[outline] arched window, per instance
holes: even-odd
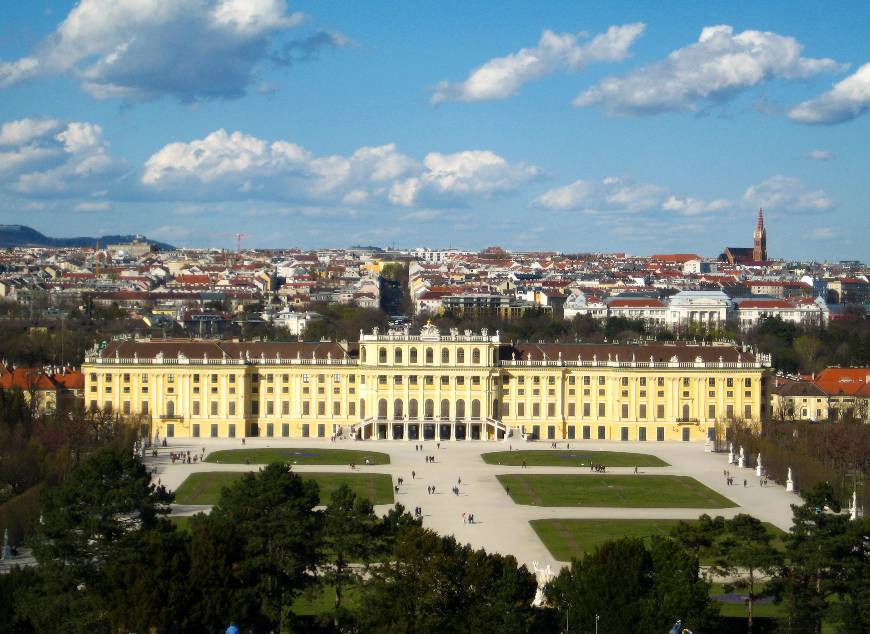
[[[682,417],[684,420],[688,420],[690,416],[690,408],[689,404],[683,404],[682,409]]]
[[[383,347],[379,349],[379,363],[384,365],[387,361],[387,352],[386,348]]]
[[[425,354],[425,363],[428,364],[432,364],[434,360],[434,356],[433,349],[431,348],[427,348]]]
[[[449,349],[447,348],[443,348],[442,351],[441,356],[441,360],[442,364],[449,364]]]
[[[387,403],[386,399],[380,399],[378,403],[378,419],[387,419]]]
[[[501,419],[501,415],[499,409],[499,403],[498,399],[494,399],[492,403],[492,408],[490,416],[495,419]]]
[[[424,415],[426,419],[434,419],[434,401],[430,399],[426,399],[424,407]]]
[[[449,403],[448,399],[442,399],[440,406],[440,416],[443,421],[449,419]]]
[[[459,348],[457,351],[457,363],[462,365],[465,361],[465,352],[463,348]]]
[[[418,401],[415,399],[411,399],[409,402],[408,415],[409,419],[414,420],[418,419]]]
[[[361,346],[361,362],[365,363],[366,361],[366,348],[365,346]]]
[[[393,409],[393,418],[397,420],[401,420],[404,416],[403,405],[403,401],[400,399],[395,399]]]
[[[474,348],[472,352],[472,363],[475,364],[480,364],[481,360],[481,356],[480,351],[478,348]]]
[[[461,420],[465,418],[465,402],[462,398],[456,401],[456,419]]]
[[[412,348],[410,351],[410,363],[413,364],[417,364],[418,362],[418,352],[416,348]]]
[[[402,349],[397,347],[394,352],[394,363],[398,364],[402,363]]]
[[[365,401],[364,399],[360,399],[359,403],[360,419],[363,420],[365,419]]]
[[[476,399],[472,401],[471,411],[471,415],[472,419],[480,419],[481,415],[481,405],[479,400]]]
[[[166,407],[166,415],[170,417],[174,416],[174,402],[170,400],[170,401],[167,402]]]

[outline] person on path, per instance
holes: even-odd
[[[415,472],[413,469],[411,473],[412,477],[412,480],[415,479]]]
[[[634,474],[638,474],[638,468],[636,465],[634,468]]]
[[[748,480],[744,479],[743,483],[744,489],[747,485],[747,481]]]
[[[462,515],[463,523],[466,523],[466,513],[463,512],[461,515]]]
[[[461,477],[461,475],[458,479],[458,485],[461,485],[462,484]]]
[[[437,445],[437,449],[440,450],[440,442],[438,442]]]

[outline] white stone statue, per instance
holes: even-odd
[[[733,448],[733,443],[729,442],[729,448],[728,463],[730,464],[734,464],[735,462],[735,458]]]
[[[794,484],[792,476],[792,471],[790,467],[788,469],[786,487],[787,492],[794,492],[795,488],[794,489]]]
[[[741,446],[740,449],[739,453],[738,466],[741,468],[745,468],[746,464],[746,461],[745,454],[743,446]]]
[[[762,460],[760,452],[759,452],[757,456],[756,474],[759,478],[763,475],[763,471]]]
[[[859,516],[857,497],[857,490],[853,491],[850,513],[850,518],[853,522],[859,518]]]
[[[535,574],[537,582],[537,589],[532,604],[535,607],[542,607],[545,603],[544,589],[549,582],[554,578],[555,574],[549,564],[544,568],[539,567],[537,561],[533,561],[533,570]]]
[[[12,559],[12,551],[11,546],[9,542],[9,532],[7,527],[4,531],[3,541],[2,560],[4,561],[8,561]]]

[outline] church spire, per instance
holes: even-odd
[[[764,226],[763,211],[760,207],[758,214],[757,225],[754,234],[753,259],[754,261],[759,262],[767,261],[766,238],[766,230]]]

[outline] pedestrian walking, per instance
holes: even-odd
[[[412,475],[412,480],[415,479],[415,472],[413,469],[411,473]]]
[[[461,479],[461,475],[458,479],[458,485],[461,485],[462,484]]]
[[[634,474],[638,474],[638,468],[636,465],[634,468]]]
[[[748,480],[744,479],[743,483],[744,489],[747,485],[747,481]]]

